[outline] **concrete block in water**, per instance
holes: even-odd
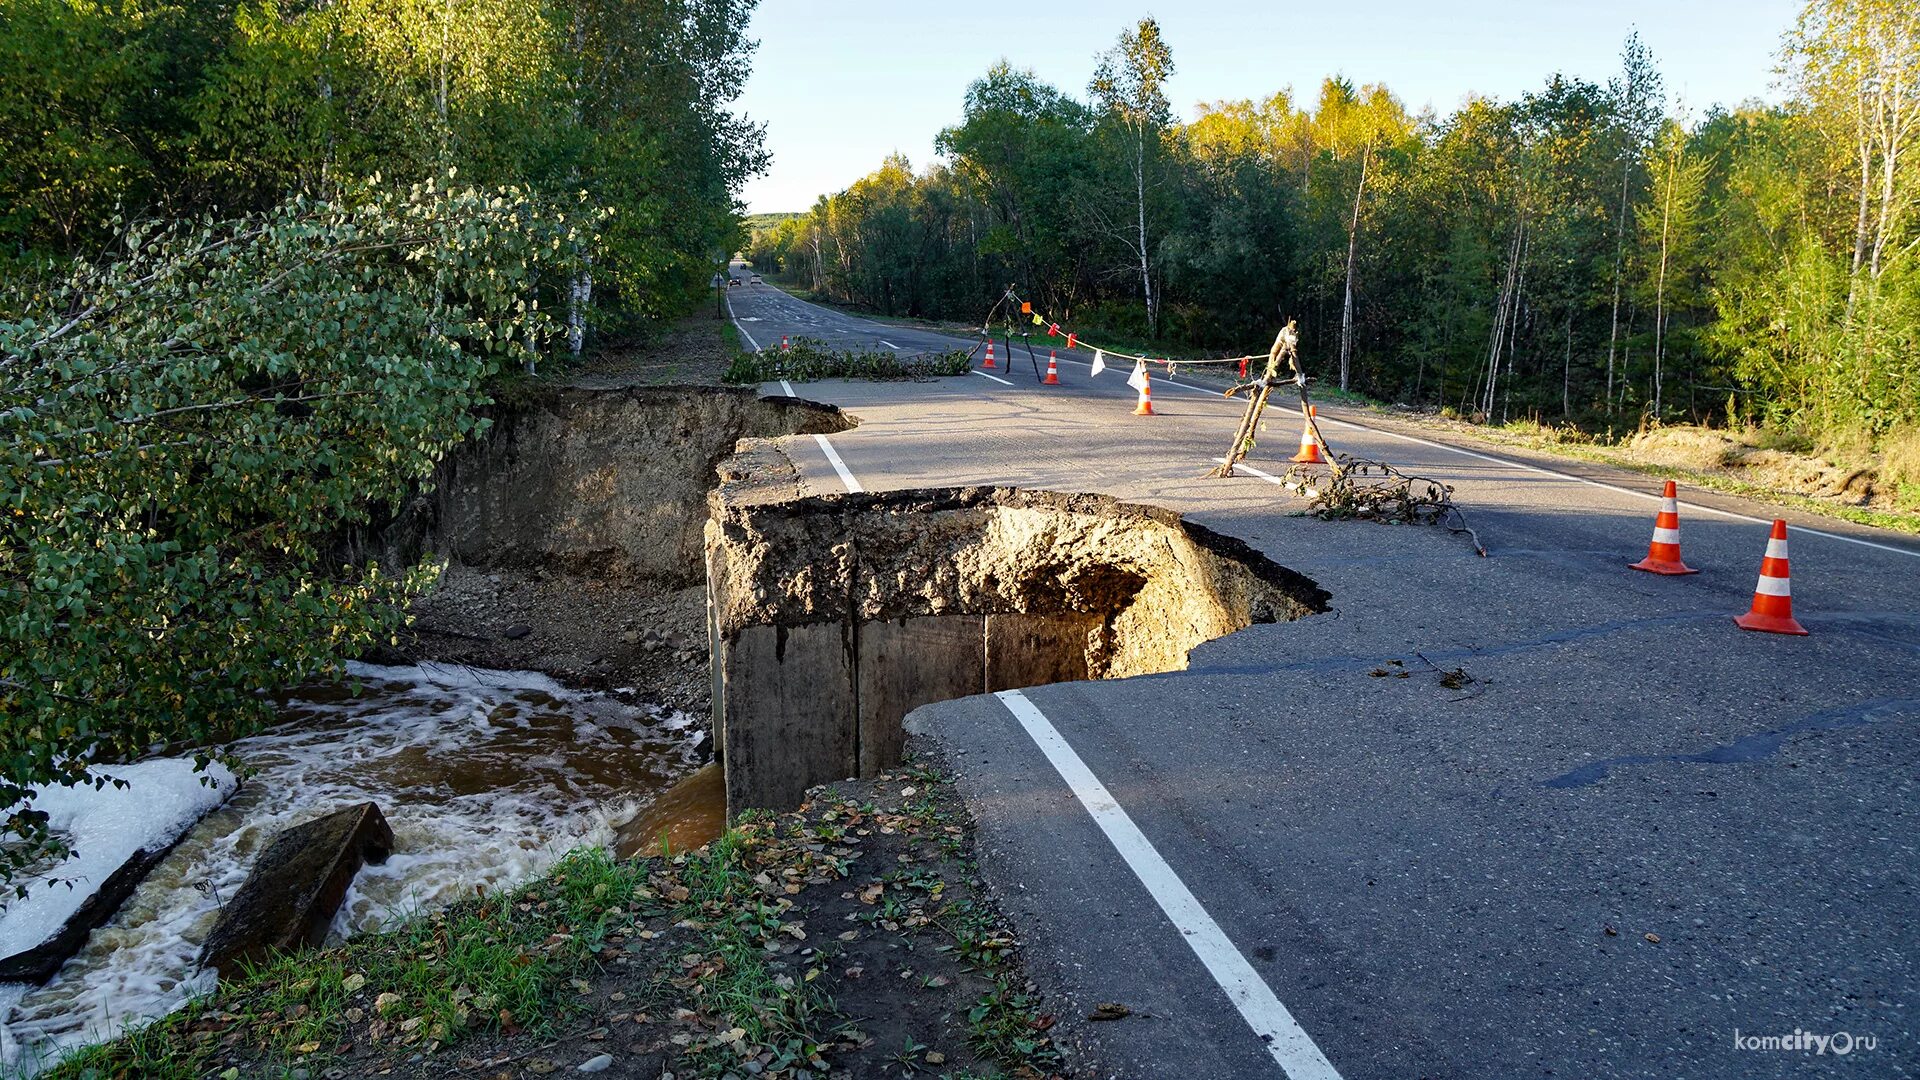
[[[200,954],[200,964],[229,977],[237,973],[243,962],[259,964],[276,951],[320,944],[362,863],[382,864],[393,849],[393,832],[376,804],[367,801],[284,830],[256,860],[239,892],[228,902]]]
[[[68,959],[85,945],[92,931],[112,917],[143,880],[172,848],[138,849],[100,885],[64,923],[57,932],[34,947],[0,959],[0,983],[17,982],[43,984],[55,974]],[[39,888],[63,888],[69,886],[41,884]]]

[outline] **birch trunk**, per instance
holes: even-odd
[[[1144,164],[1145,132],[1138,132],[1135,166],[1137,201],[1137,235],[1141,278],[1150,338],[1157,332],[1157,311],[1152,288],[1145,216]]]
[[[1616,231],[1616,251],[1609,344],[1607,358],[1606,391],[1605,400],[1610,413],[1613,407],[1616,349],[1619,338],[1619,320],[1624,278],[1625,227],[1629,202],[1629,183],[1631,163],[1631,158],[1623,162],[1620,206]]]
[[[1339,369],[1341,390],[1345,391],[1350,388],[1351,341],[1353,324],[1353,279],[1356,260],[1358,220],[1370,162],[1370,143],[1363,149],[1362,166],[1352,211],[1349,234],[1349,248],[1345,276]]]
[[[1655,362],[1653,380],[1653,408],[1656,419],[1661,414],[1664,347],[1664,329],[1666,321],[1664,302],[1664,289],[1668,266],[1671,213],[1675,187],[1677,183],[1677,167],[1670,162],[1662,203],[1662,224],[1659,265],[1656,284],[1655,345]]]

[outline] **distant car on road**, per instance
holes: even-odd
[[[750,283],[757,284],[763,283],[761,277],[756,275],[749,278]]]
[[[742,283],[740,278],[734,278],[730,277],[728,280],[728,288],[738,287]]]

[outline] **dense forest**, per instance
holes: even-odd
[[[1330,78],[1310,101],[1282,91],[1264,99],[1218,102],[1177,123],[1164,90],[1176,62],[1151,18],[1120,35],[1082,99],[1001,63],[973,84],[938,146],[942,160],[918,173],[899,156],[798,219],[756,233],[753,261],[823,296],[885,312],[978,322],[1009,282],[1084,333],[1102,332],[1172,352],[1263,350],[1279,320],[1298,318],[1312,373],[1347,389],[1489,419],[1566,420],[1604,431],[1656,419],[1773,426],[1832,441],[1907,438],[1920,414],[1920,223],[1912,212],[1920,186],[1920,8],[1901,0],[1814,0],[1783,38],[1776,74],[1784,101],[1689,110],[1666,95],[1654,56],[1632,35],[1605,85],[1557,75],[1515,102],[1473,98],[1449,115],[1410,112],[1387,86]]]
[[[59,851],[43,816],[20,801],[38,785],[104,778],[90,766],[136,758],[159,746],[217,747],[270,715],[262,690],[325,675],[395,631],[407,598],[432,580],[430,570],[343,564],[331,551],[343,528],[367,521],[414,489],[448,449],[485,426],[482,410],[502,380],[578,354],[591,334],[631,331],[685,311],[743,236],[735,194],[764,163],[761,132],[729,111],[749,72],[751,0],[435,0],[293,2],[205,0],[0,0],[0,809],[0,884]]]

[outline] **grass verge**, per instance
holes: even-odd
[[[969,853],[971,824],[948,785],[932,769],[911,764],[894,774],[824,788],[796,814],[747,816],[715,843],[693,852],[622,862],[601,851],[573,852],[544,877],[508,893],[477,896],[392,930],[279,959],[150,1025],[73,1056],[45,1075],[62,1080],[276,1077],[346,1080],[467,1076],[512,1080],[595,1066],[611,1076],[742,1077],[1050,1077],[1067,1067],[1042,1000],[1020,969],[1016,942],[986,898]]]
[[[1417,414],[1382,410],[1382,415],[1398,418],[1415,418],[1424,425],[1437,426],[1495,446],[1519,447],[1610,466],[1663,479],[1672,479],[1697,487],[1827,517],[1910,534],[1920,534],[1920,513],[1863,506],[1814,497],[1740,479],[1724,471],[1645,461],[1626,447],[1571,438],[1555,429],[1523,421],[1497,426],[1478,426],[1460,422],[1448,422]]]

